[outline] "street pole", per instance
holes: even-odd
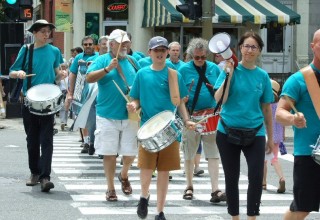
[[[213,7],[212,2],[213,4],[215,0],[203,0],[202,3],[202,38],[203,38],[209,41],[213,35],[213,29],[212,20],[213,12],[212,14]],[[211,52],[208,57],[208,61],[209,60],[213,61],[213,56]]]

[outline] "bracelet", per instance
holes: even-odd
[[[109,70],[108,72],[107,67],[104,67],[104,71],[107,73],[109,73]]]

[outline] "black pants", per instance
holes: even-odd
[[[53,149],[53,133],[54,119],[54,115],[49,115],[43,116],[32,114],[27,107],[24,106],[22,114],[23,114],[23,121],[24,127],[27,137],[28,159],[29,164],[29,168],[32,174],[36,174],[40,175],[40,180],[44,178],[50,179]],[[39,153],[41,149],[41,154]]]
[[[225,175],[225,179],[226,191],[228,207],[228,212],[231,216],[235,216],[239,215],[239,187],[240,165],[241,151],[242,151],[246,159],[248,167],[248,182],[249,180],[247,195],[247,216],[254,216],[259,215],[259,209],[261,200],[262,190],[263,173],[265,152],[265,146],[266,142],[264,136],[257,136],[252,144],[248,146],[241,146],[232,144],[228,142],[226,134],[217,131],[216,141],[220,154],[221,160],[223,167]]]

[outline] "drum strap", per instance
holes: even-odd
[[[168,68],[168,78],[169,86],[170,96],[172,104],[176,106],[180,105],[180,96],[178,80],[177,73],[178,72],[171,68]]]
[[[124,82],[127,89],[127,93],[126,93],[127,95],[130,91],[130,88],[123,73],[122,69],[120,65],[120,63],[117,67],[117,70],[120,76]]]
[[[137,73],[138,69],[134,62],[133,61],[129,56],[127,56],[128,60],[134,68]]]
[[[29,53],[28,68],[28,74],[32,74],[32,68],[33,56],[34,44],[31,44],[29,48]],[[27,89],[28,91],[31,87],[31,78],[33,77],[28,77],[27,82]]]
[[[308,91],[312,101],[314,107],[319,118],[320,120],[320,98],[319,100],[320,89],[319,84],[317,79],[317,75],[320,75],[310,66],[304,67],[306,68],[301,69],[301,71],[304,77],[307,87]]]

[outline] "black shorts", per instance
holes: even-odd
[[[320,201],[320,165],[313,161],[312,156],[295,156],[294,161],[294,171],[293,175],[294,181],[294,185],[293,189],[294,199],[290,206],[290,211],[294,212],[295,211],[308,212],[315,211],[319,211]]]

